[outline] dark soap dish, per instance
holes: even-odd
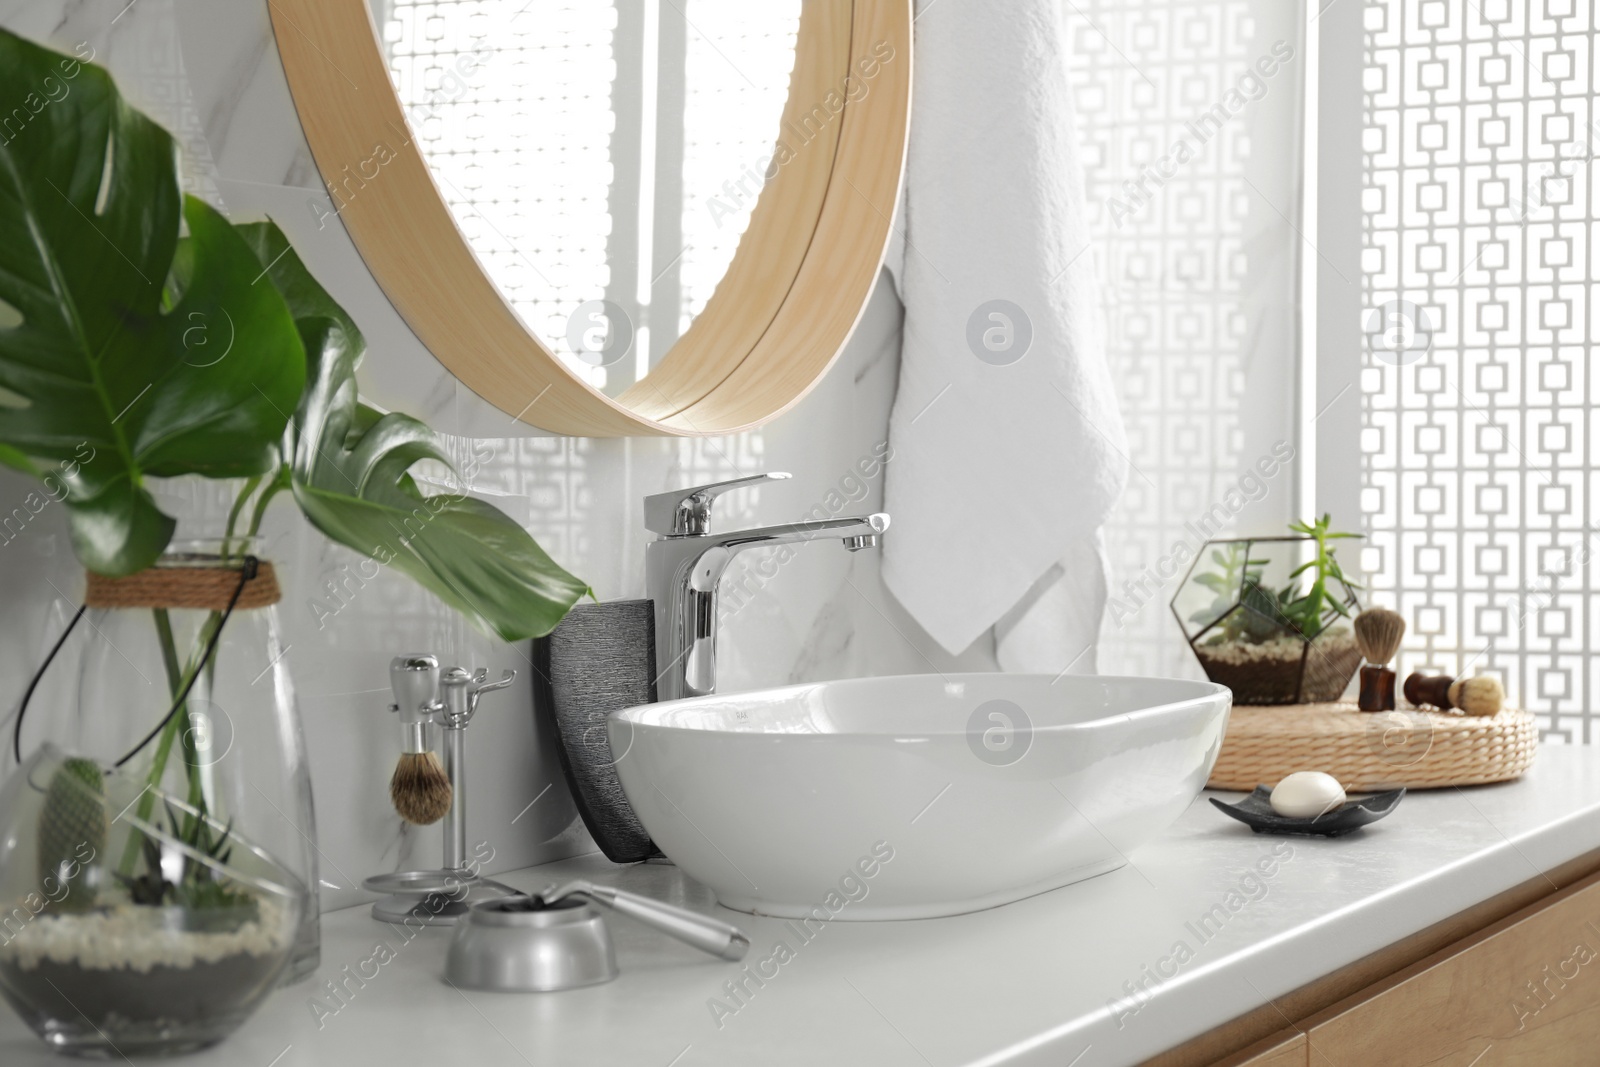
[[[1259,784],[1252,793],[1239,803],[1230,805],[1212,797],[1209,801],[1224,813],[1248,825],[1257,833],[1293,834],[1335,837],[1351,833],[1386,816],[1396,808],[1407,791],[1403,788],[1348,801],[1340,807],[1315,817],[1287,817],[1274,812],[1270,802],[1272,789]]]

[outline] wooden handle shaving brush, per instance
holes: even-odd
[[[1495,677],[1484,675],[1459,679],[1446,675],[1425,676],[1420,674],[1413,674],[1407,678],[1404,687],[1405,697],[1417,706],[1432,706],[1444,710],[1460,709],[1465,715],[1486,717],[1498,714],[1504,706],[1505,696],[1501,683]]]
[[[1433,707],[1442,710],[1450,710],[1454,707],[1448,692],[1456,680],[1450,675],[1425,675],[1413,672],[1405,681],[1403,688],[1404,697],[1415,707]]]
[[[1480,675],[1470,678],[1463,678],[1455,681],[1448,687],[1448,698],[1454,706],[1471,716],[1492,716],[1499,713],[1504,705],[1505,695],[1500,682],[1492,676]]]
[[[1388,666],[1397,652],[1406,630],[1406,622],[1399,613],[1383,608],[1370,608],[1359,613],[1352,622],[1356,641],[1367,663],[1361,670],[1358,706],[1363,712],[1395,710],[1395,672]]]
[[[402,753],[390,782],[391,803],[404,820],[415,825],[431,825],[449,813],[453,800],[453,791],[450,779],[438,756],[426,745],[426,724],[438,706],[439,665],[436,657],[429,655],[398,656],[391,662],[390,673],[395,702],[390,709],[400,714],[402,729]]]

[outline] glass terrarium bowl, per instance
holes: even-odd
[[[1170,604],[1177,621],[1208,679],[1231,688],[1237,705],[1309,704],[1334,701],[1341,697],[1362,659],[1349,621],[1361,609],[1352,584],[1339,573],[1327,574],[1318,569],[1315,539],[1288,536],[1213,540],[1205,544]]]
[[[138,774],[108,773],[92,760],[71,757],[48,743],[20,766],[0,790],[0,993],[42,1040],[61,1052],[110,1058],[186,1052],[214,1044],[236,1029],[274,988],[293,951],[307,892],[281,862],[183,801],[148,787]]]

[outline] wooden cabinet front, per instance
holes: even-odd
[[[1291,1031],[1268,1039],[1223,1062],[1217,1067],[1307,1067],[1308,1059],[1307,1039],[1305,1034]]]
[[[1534,1064],[1544,1067],[1593,1067],[1600,1051],[1600,883],[1590,883],[1553,895],[1548,902],[1497,925],[1331,1009],[1306,1023],[1311,1062],[1384,1064],[1388,1067],[1472,1062]]]

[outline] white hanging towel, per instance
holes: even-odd
[[[894,459],[886,471],[885,506],[895,523],[883,547],[885,584],[945,650],[957,654],[994,626],[999,666],[1008,671],[1092,673],[1108,578],[1100,531],[1122,489],[1127,466],[1125,437],[1107,364],[1068,77],[1068,33],[1059,0],[1008,0],[1003,4],[936,0],[918,5],[913,104],[901,226],[888,260],[906,309],[899,386],[889,426]]]

